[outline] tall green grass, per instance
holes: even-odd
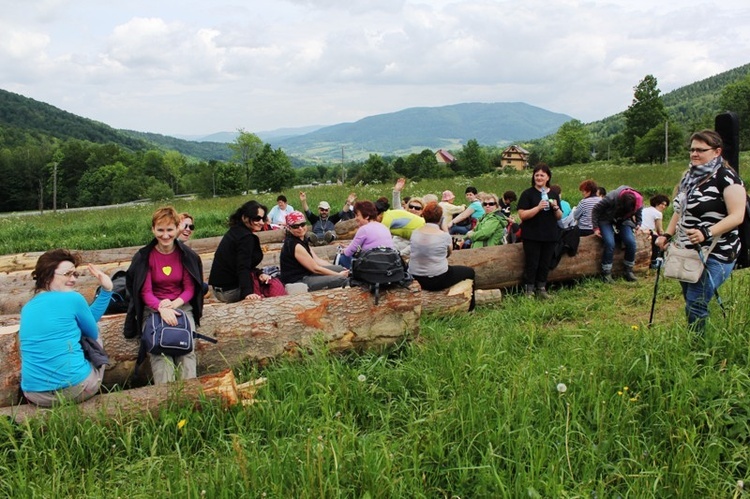
[[[263,375],[270,379],[253,407],[224,409],[211,404],[199,411],[174,406],[155,417],[98,421],[82,420],[72,410],[58,409],[47,421],[15,426],[0,420],[0,495],[58,497],[481,497],[730,497],[744,494],[737,482],[747,480],[750,446],[748,315],[750,274],[740,270],[721,289],[728,311],[726,320],[715,307],[706,337],[695,338],[685,330],[680,291],[675,281],[660,281],[655,324],[647,328],[654,274],[633,285],[620,281],[611,287],[592,279],[552,290],[553,300],[538,302],[510,292],[501,303],[447,318],[424,317],[419,337],[381,353],[329,355],[321,345],[296,360],[280,360],[262,368],[248,364],[235,370],[241,381]]]

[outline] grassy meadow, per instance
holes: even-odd
[[[299,498],[346,497],[371,498],[412,497],[744,497],[750,459],[750,350],[747,335],[750,319],[750,270],[736,271],[720,290],[727,310],[724,318],[715,303],[706,336],[698,338],[687,333],[679,284],[659,279],[654,325],[647,327],[656,282],[653,271],[641,273],[639,282],[606,285],[593,278],[551,287],[551,301],[530,300],[510,290],[500,303],[478,307],[474,313],[442,317],[423,316],[419,336],[385,351],[332,356],[320,345],[297,359],[279,359],[263,367],[249,364],[234,369],[241,382],[265,375],[269,380],[253,406],[227,409],[210,405],[199,411],[174,405],[156,417],[83,420],[70,408],[56,409],[48,420],[16,425],[0,419],[0,495],[11,497],[216,497]],[[83,248],[137,245],[147,241],[151,205],[93,212],[0,218],[1,253],[42,250],[54,245]],[[626,182],[647,194],[670,193],[684,166],[624,166],[600,164],[556,169],[553,180],[563,186],[563,197],[576,204],[580,180],[593,178],[610,189]],[[530,184],[530,172],[469,180],[428,181],[407,185],[403,195],[419,195],[449,188],[459,195],[467,184],[498,193],[511,188],[519,192]],[[243,199],[234,199],[175,202],[177,208],[195,214],[198,238],[223,234],[222,221]],[[336,206],[353,189],[362,200],[390,194],[390,186],[347,187],[323,186],[308,191],[310,205],[324,198]],[[258,196],[270,205],[275,195]]]

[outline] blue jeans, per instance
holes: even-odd
[[[611,271],[613,262],[616,239],[614,230],[615,226],[611,222],[601,221],[599,227],[604,246],[604,250],[602,260],[602,270],[607,271]],[[619,231],[618,237],[625,247],[624,261],[627,266],[631,266],[635,263],[636,246],[636,242],[632,226],[618,223],[617,227]]]
[[[685,307],[689,328],[698,334],[702,334],[705,329],[705,323],[709,313],[708,306],[716,291],[729,276],[736,262],[725,263],[709,255],[701,278],[695,283],[681,283],[683,294],[686,303]]]

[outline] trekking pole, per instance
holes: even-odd
[[[663,251],[660,251],[655,261],[656,263],[656,270],[657,270],[652,300],[649,322],[647,327],[651,327],[653,321],[656,301],[659,281],[663,259],[662,257]]]

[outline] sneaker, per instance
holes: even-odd
[[[545,300],[550,298],[550,296],[547,292],[545,287],[541,287],[536,289],[536,296],[540,299]]]
[[[629,282],[635,282],[638,280],[632,269],[628,268],[626,268],[624,275],[625,280]]]
[[[525,296],[529,298],[533,298],[534,296],[534,286],[532,285],[526,285],[525,288]]]
[[[605,283],[610,284],[614,283],[614,280],[610,272],[606,272],[608,273],[603,273],[601,276],[602,281]]]
[[[329,231],[325,233],[324,238],[324,239],[327,244],[329,244],[335,240],[337,238],[336,237],[335,233]]]
[[[314,233],[310,232],[308,236],[308,239],[311,245],[316,246],[320,245],[319,244],[319,240],[318,236]]]

